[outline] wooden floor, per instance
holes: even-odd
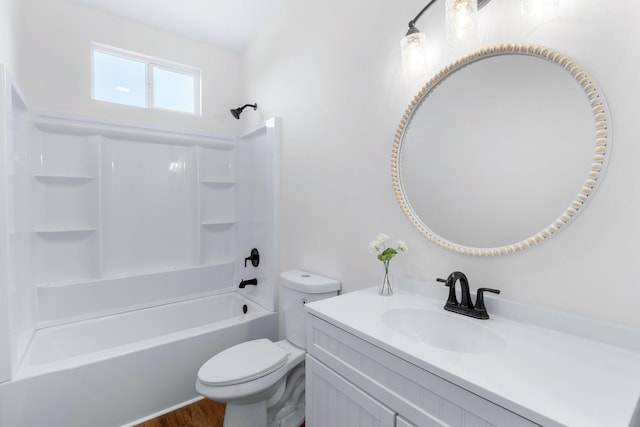
[[[137,425],[136,427],[223,427],[225,406],[224,404],[212,401],[207,399],[204,399],[197,402],[164,415]],[[301,427],[305,426],[304,422]]]
[[[225,405],[221,403],[216,402],[206,399],[197,402],[141,424],[135,427],[223,427]]]

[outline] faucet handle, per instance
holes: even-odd
[[[448,279],[436,278],[437,282],[441,282],[446,284],[444,285],[449,287],[449,294],[448,299],[445,306],[458,306],[458,301],[456,296],[455,287],[455,282],[451,280],[450,281],[451,277],[450,275]]]
[[[497,294],[500,294],[500,290],[488,288],[478,288],[476,297],[476,301],[474,310],[480,313],[479,314],[481,319],[488,319],[489,315],[486,309],[484,302],[484,292],[489,292]]]
[[[482,296],[483,292],[489,292],[497,294],[500,294],[501,292],[501,291],[497,289],[487,288],[478,288],[477,293]]]
[[[250,253],[250,256],[245,258],[244,261],[244,266],[246,269],[247,265],[247,261],[250,261],[251,263],[254,267],[258,267],[260,261],[260,257],[259,252],[257,248],[253,248]]]

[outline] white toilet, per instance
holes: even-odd
[[[305,378],[306,330],[304,304],[337,295],[341,285],[338,281],[298,270],[282,272],[280,276],[281,303],[284,319],[286,340],[275,342],[265,339],[253,340],[236,345],[219,353],[210,359],[200,368],[196,382],[196,390],[202,395],[212,400],[226,403],[224,427],[299,427],[304,420],[304,396]]]

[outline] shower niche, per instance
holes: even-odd
[[[198,150],[200,174],[199,183],[200,205],[199,209],[200,233],[200,244],[199,263],[208,264],[225,257],[226,250],[235,241],[236,207],[237,203],[236,168],[236,162],[233,156],[234,152],[201,148]]]
[[[37,284],[47,284],[62,283],[75,280],[90,280],[99,278],[97,231],[99,217],[98,174],[98,147],[99,141],[97,137],[83,137],[33,131],[31,141],[32,198],[34,279]]]

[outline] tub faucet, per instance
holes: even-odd
[[[258,286],[257,279],[255,278],[253,279],[245,280],[241,280],[240,285],[239,283],[239,288],[244,288],[248,285]]]
[[[442,282],[449,287],[449,295],[444,307],[445,310],[461,314],[479,319],[490,319],[484,303],[484,292],[500,293],[498,289],[484,288],[479,288],[477,293],[475,307],[472,301],[467,277],[464,273],[457,271],[450,274],[447,279],[436,278],[438,282]],[[456,294],[456,284],[459,280],[461,288],[461,301],[458,302]]]

